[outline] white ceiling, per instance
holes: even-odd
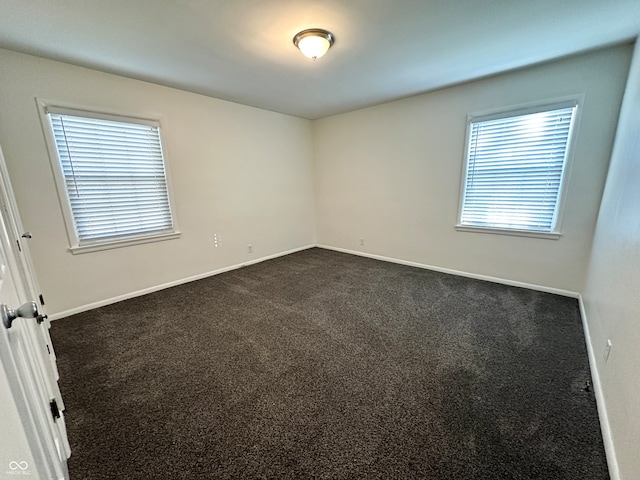
[[[51,58],[279,112],[314,119],[369,106],[590,49],[633,39],[640,31],[640,0],[74,0],[0,0],[0,47]],[[293,46],[292,37],[299,31],[313,26],[333,31],[337,41],[325,57],[315,62],[307,59]]]

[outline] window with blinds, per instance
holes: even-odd
[[[471,118],[468,127],[468,138],[459,227],[470,227],[490,229],[545,233],[556,233],[556,227],[561,190],[566,167],[569,142],[577,104],[572,102],[542,109],[499,116]]]
[[[49,119],[66,194],[71,213],[78,246],[172,233],[174,229],[158,122],[126,119],[104,115],[91,116],[85,112],[48,108],[46,113]]]

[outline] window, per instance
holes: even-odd
[[[461,230],[493,230],[497,232],[541,236],[559,236],[557,229],[559,207],[564,176],[566,169],[571,132],[578,102],[574,101],[522,111],[470,118],[468,125],[465,169],[459,223],[456,227]]]
[[[175,230],[170,201],[158,122],[91,113],[54,107],[46,107],[46,113],[49,123],[58,163],[56,171],[60,196],[66,199],[66,214],[71,243],[72,252],[77,253],[165,238],[174,238],[178,235]]]

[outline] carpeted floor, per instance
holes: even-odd
[[[72,480],[113,479],[554,479],[598,480],[609,479],[593,393],[584,387],[590,377],[577,300],[392,264],[316,248],[55,321],[51,331],[58,358],[72,456],[69,463]]]

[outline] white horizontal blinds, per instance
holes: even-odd
[[[466,183],[461,218],[462,225],[496,228],[551,232],[554,226],[569,138],[575,106],[482,121],[471,121],[470,126]]]
[[[80,243],[103,239],[111,239],[173,230],[172,219],[168,196],[165,171],[158,126],[54,113],[49,113],[50,120],[77,233]]]

